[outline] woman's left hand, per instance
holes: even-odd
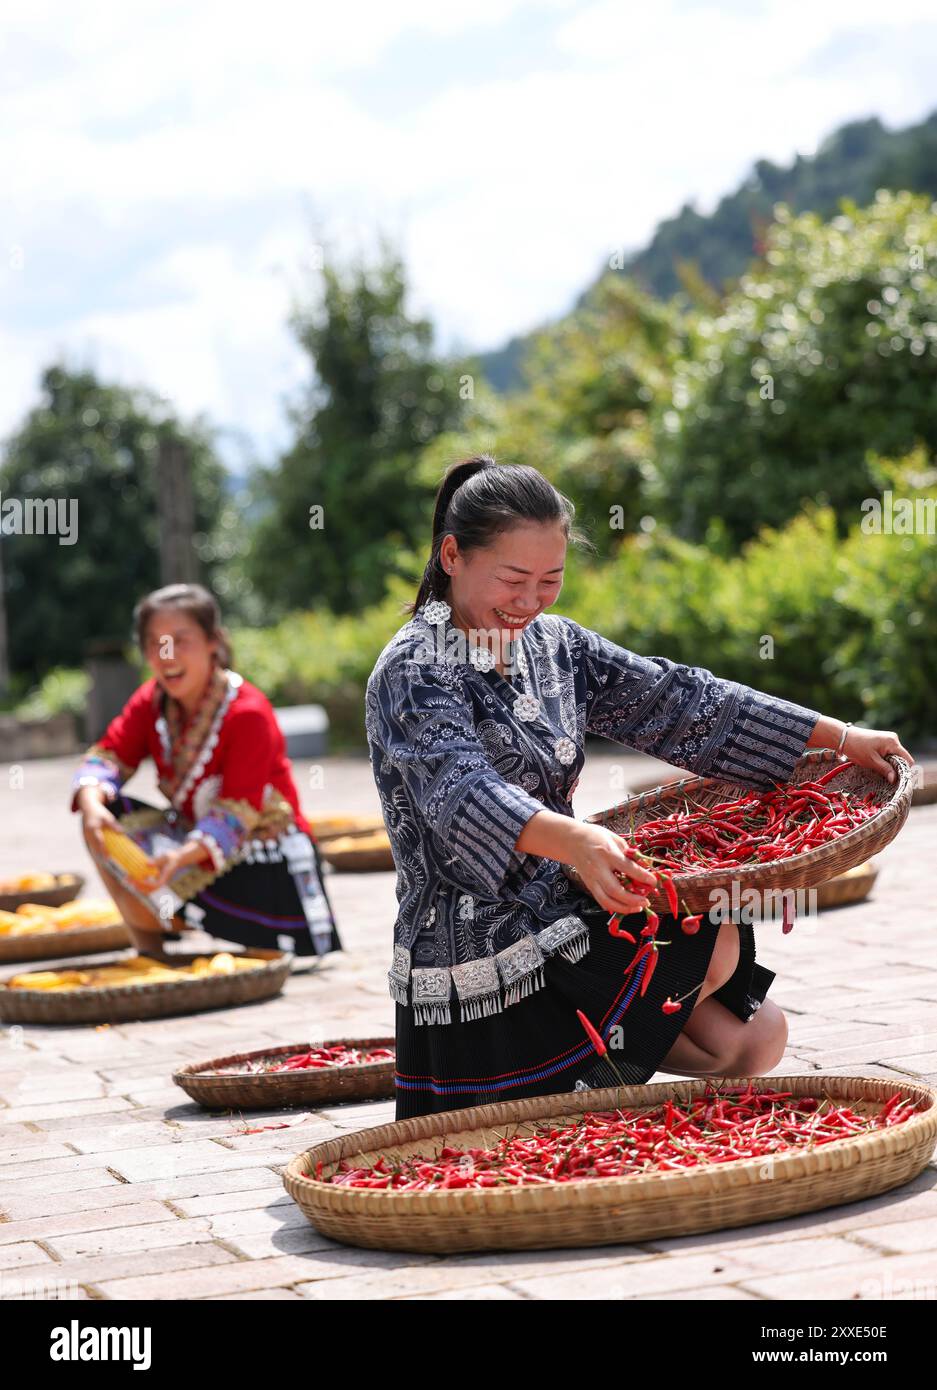
[[[903,746],[895,732],[865,729],[853,726],[847,730],[842,751],[852,762],[880,773],[893,783],[897,775],[894,769],[886,760],[886,755],[896,755],[912,766],[915,760]]]
[[[209,854],[199,842],[187,844],[153,857],[154,875],[146,879],[145,886],[148,891],[155,891],[167,885],[172,877],[182,869],[190,865],[208,860]]]
[[[184,866],[181,862],[183,852],[179,850],[172,850],[153,857],[154,872],[144,881],[144,885],[148,891],[155,891],[167,885],[170,879]]]

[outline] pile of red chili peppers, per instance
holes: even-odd
[[[283,1060],[276,1058],[265,1058],[255,1059],[248,1064],[222,1069],[226,1073],[233,1071],[240,1072],[266,1073],[337,1067],[341,1068],[381,1062],[394,1062],[395,1050],[381,1047],[360,1049],[343,1045],[329,1046],[315,1047],[304,1053],[295,1054]]]
[[[686,809],[633,826],[628,839],[633,848],[656,864],[679,873],[699,873],[754,865],[791,857],[830,842],[877,814],[880,808],[872,791],[861,797],[830,787],[830,782],[853,763],[846,760],[816,779],[763,792],[753,792],[736,800],[703,807],[685,797]]]
[[[401,1159],[383,1155],[368,1167],[352,1166],[346,1159],[327,1177],[321,1161],[315,1166],[315,1179],[349,1187],[418,1191],[486,1188],[636,1176],[649,1171],[673,1171],[748,1158],[766,1158],[801,1148],[805,1150],[901,1123],[916,1112],[916,1102],[897,1092],[877,1110],[864,1113],[830,1100],[767,1089],[758,1091],[750,1080],[747,1087],[722,1092],[708,1084],[705,1093],[683,1108],[669,1100],[649,1110],[586,1113],[570,1124],[537,1126],[534,1131],[503,1136],[493,1147],[460,1149],[446,1144],[431,1158],[416,1153]]]

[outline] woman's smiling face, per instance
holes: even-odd
[[[187,711],[191,711],[205,689],[213,670],[213,656],[218,642],[208,637],[198,622],[187,614],[173,609],[160,609],[153,613],[146,630],[143,653],[161,687],[180,702]]]
[[[562,523],[525,523],[497,535],[489,546],[461,553],[453,534],[445,536],[440,549],[440,560],[449,577],[449,597],[455,625],[465,631],[498,631],[503,646],[513,639],[539,614],[557,601],[561,589],[568,542]]]

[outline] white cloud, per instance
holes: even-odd
[[[0,411],[0,434],[10,430],[34,399],[36,374],[60,346],[88,352],[118,379],[147,381],[188,413],[201,409],[269,444],[282,427],[282,395],[304,377],[305,364],[285,321],[313,216],[341,249],[373,244],[378,229],[399,238],[416,305],[438,323],[443,341],[485,348],[564,310],[615,248],[635,249],[689,198],[706,210],[737,183],[759,156],[785,162],[849,119],[878,114],[891,125],[921,118],[929,108],[937,35],[929,0],[912,0],[888,14],[874,0],[716,5],[661,0],[655,7],[559,0],[474,0],[470,7],[440,5],[437,0],[373,0],[343,7],[291,3],[245,4],[41,0],[4,20],[0,35],[7,79],[0,97],[0,171],[7,209],[0,227],[0,290],[5,296],[6,389]],[[536,41],[507,54],[503,35]],[[9,268],[14,245],[26,251],[23,270]]]

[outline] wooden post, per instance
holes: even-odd
[[[193,545],[194,511],[190,460],[184,447],[176,441],[161,440],[158,453],[157,472],[161,581],[163,585],[175,583],[194,583],[199,581],[199,562]]]
[[[3,567],[3,553],[2,538],[0,538],[0,694],[5,694],[9,686],[9,667],[8,632],[6,619],[5,592],[5,585]]]

